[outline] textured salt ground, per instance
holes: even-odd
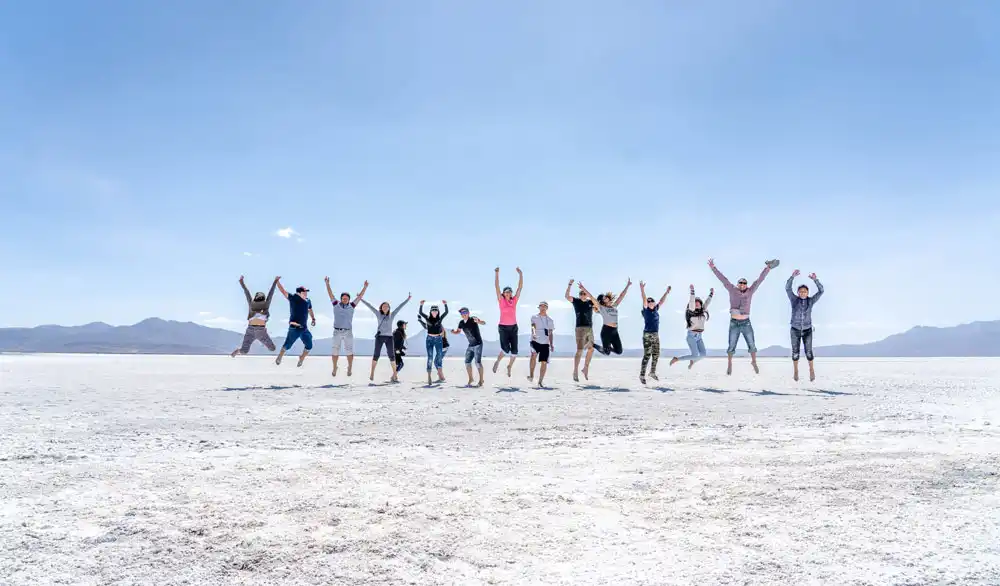
[[[448,384],[424,389],[421,360],[410,359],[401,385],[369,387],[364,377],[330,379],[328,358],[313,357],[300,369],[288,362],[280,368],[263,358],[96,356],[1,356],[0,369],[0,584],[248,584],[740,584],[1000,584],[1000,360],[821,360],[817,383],[792,383],[787,361],[763,360],[759,377],[740,361],[733,377],[724,376],[724,361],[708,360],[689,370],[661,365],[661,383],[643,388],[637,381],[637,360],[595,359],[590,383],[572,384],[570,361],[555,361],[546,390],[533,390],[525,379],[526,361],[517,363],[514,378],[489,375],[484,389],[465,389],[462,364],[447,361]]]

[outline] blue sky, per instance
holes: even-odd
[[[788,303],[782,287],[792,268],[820,274],[828,294],[815,311],[817,344],[871,341],[916,325],[945,325],[1000,318],[1000,272],[994,268],[1000,222],[1000,4],[986,1],[803,0],[467,2],[190,1],[150,2],[0,2],[0,264],[2,327],[99,321],[125,325],[153,315],[241,330],[245,304],[236,280],[241,273],[256,290],[280,273],[289,287],[304,282],[323,300],[323,275],[331,275],[335,289],[357,291],[367,277],[372,301],[428,298],[467,304],[493,325],[497,318],[492,268],[501,265],[504,283],[514,283],[517,264],[526,272],[524,304],[560,299],[571,276],[592,289],[620,290],[629,276],[658,292],[669,283],[675,288],[661,321],[664,346],[683,346],[683,305],[690,282],[702,292],[717,284],[704,262],[711,255],[730,278],[755,277],[766,258],[779,257],[783,265],[764,284],[753,305],[759,346],[787,342]],[[640,346],[637,288],[625,303],[621,328],[627,346]],[[706,337],[710,347],[725,346],[725,307],[720,304]],[[553,311],[558,329],[571,332],[571,312],[557,303]],[[322,333],[330,329],[330,305],[318,302]]]

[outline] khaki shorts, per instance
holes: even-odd
[[[575,335],[577,350],[583,350],[594,346],[594,336],[592,327],[576,327],[575,331]]]
[[[340,351],[342,350],[349,356],[354,356],[354,338],[352,330],[347,330],[335,329],[333,337],[333,355],[340,355]]]

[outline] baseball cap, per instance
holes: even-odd
[[[309,292],[309,289],[304,286],[301,285],[296,288],[296,293],[305,292]]]
[[[465,314],[470,313],[470,311],[467,307],[463,307],[459,309],[459,313],[461,314]]]
[[[547,307],[549,306],[547,302],[545,301],[541,301],[538,306],[540,307],[544,306]]]
[[[399,320],[396,325],[398,326],[396,327],[401,327],[406,324],[409,323],[403,320]]]

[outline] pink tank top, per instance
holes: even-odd
[[[500,316],[499,325],[509,326],[510,325],[517,325],[516,314],[516,309],[518,300],[517,296],[508,301],[506,298],[502,297],[499,300]]]

